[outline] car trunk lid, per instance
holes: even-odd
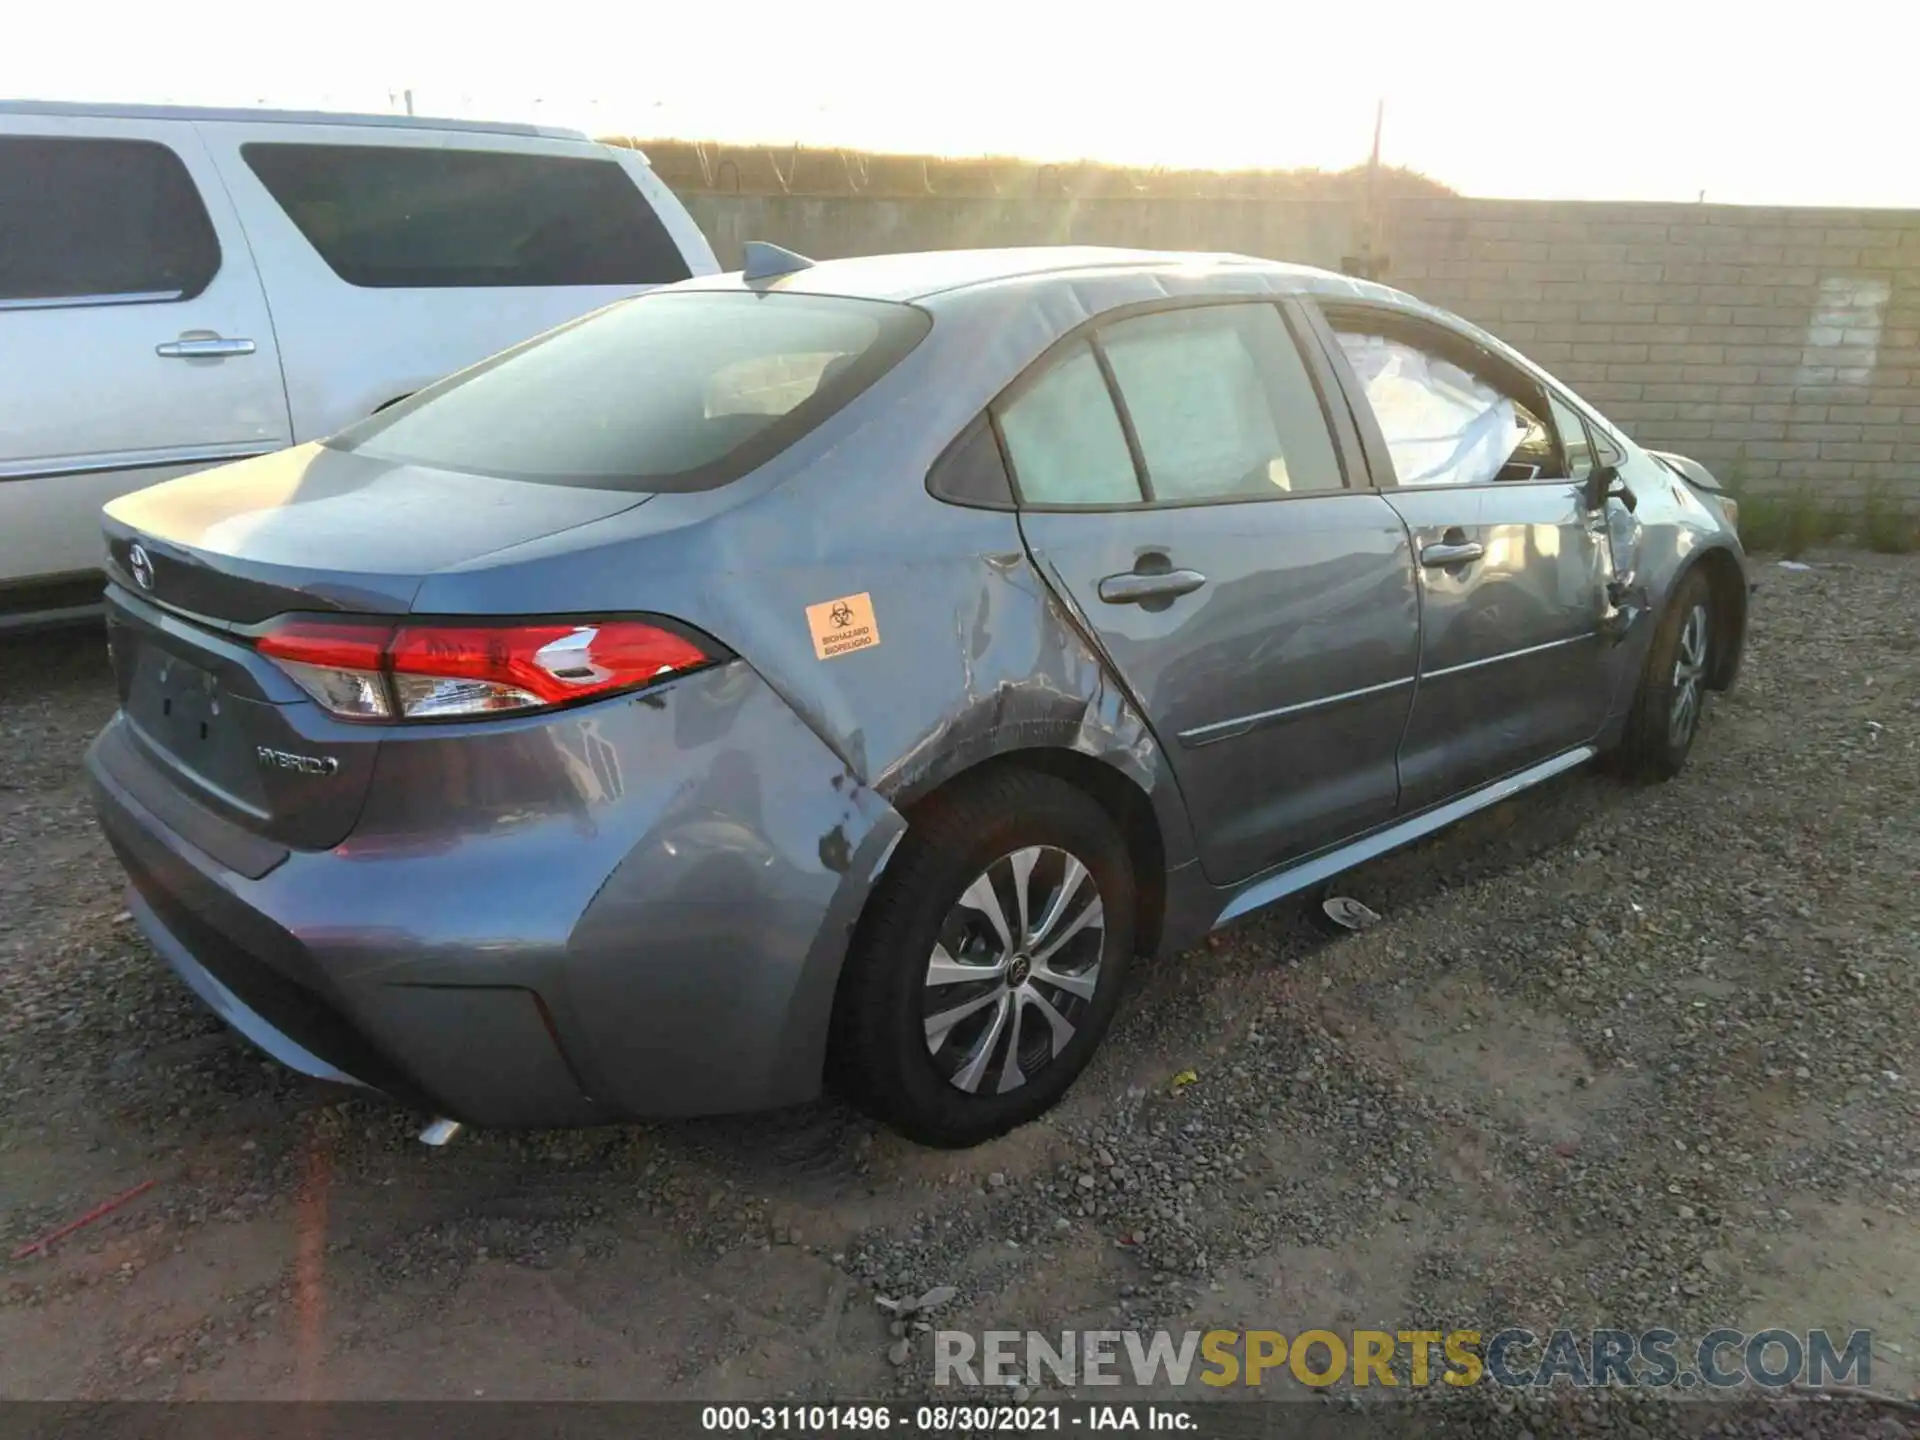
[[[221,624],[247,627],[293,609],[405,614],[423,578],[436,570],[627,510],[652,498],[648,492],[545,485],[391,461],[312,444],[172,480],[120,498],[104,510],[110,574],[166,608]]]
[[[308,446],[176,480],[117,500],[107,507],[109,641],[125,724],[135,750],[189,800],[254,834],[297,848],[326,848],[345,838],[361,811],[384,726],[330,717],[253,645],[269,621],[287,614],[405,615],[425,578],[435,570],[633,508],[649,494],[536,485],[395,463]]]

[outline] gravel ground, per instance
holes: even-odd
[[[1831,554],[1802,574],[1763,564],[1742,686],[1716,703],[1685,775],[1647,789],[1581,773],[1351,875],[1340,886],[1386,917],[1366,933],[1331,940],[1296,910],[1250,922],[1169,965],[1139,968],[1131,1001],[1092,1072],[1048,1120],[964,1156],[916,1150],[829,1103],[780,1116],[563,1134],[469,1136],[437,1155],[411,1143],[412,1117],[297,1081],[225,1033],[157,964],[122,913],[117,872],[87,813],[76,761],[114,702],[97,635],[0,641],[0,1254],[147,1178],[153,1189],[44,1256],[0,1265],[0,1396],[695,1397],[924,1395],[932,1378],[928,1339],[878,1304],[952,1286],[936,1317],[954,1328],[1472,1328],[1873,1329],[1875,1392],[1914,1395],[1920,1284],[1920,1127],[1913,1076],[1920,921],[1920,562]],[[1422,1409],[1459,1434],[1919,1434],[1911,1408],[1513,1397],[1481,1390]],[[1297,1413],[1330,1416],[1354,1397],[1334,1393]]]

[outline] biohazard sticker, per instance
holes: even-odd
[[[806,616],[818,659],[824,660],[879,645],[880,639],[870,595],[864,592],[807,607]]]

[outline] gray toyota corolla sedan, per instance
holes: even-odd
[[[746,273],[697,279],[620,303],[493,358],[329,440],[160,485],[108,506],[110,639],[122,706],[88,756],[101,821],[133,881],[132,910],[156,949],[231,1025],[298,1070],[371,1087],[458,1121],[539,1126],[777,1106],[813,1096],[827,1079],[913,1138],[963,1146],[1030,1120],[1062,1096],[1107,1029],[1134,955],[1172,956],[1211,930],[1598,756],[1658,778],[1685,762],[1707,693],[1733,682],[1749,590],[1729,502],[1696,463],[1646,452],[1537,366],[1473,326],[1381,285],[1245,258],[1081,249],[935,253],[816,263],[756,245]]]

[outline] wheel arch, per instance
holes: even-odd
[[[1748,606],[1748,586],[1743,566],[1730,548],[1716,545],[1696,553],[1675,577],[1672,591],[1677,591],[1688,575],[1698,571],[1708,582],[1713,626],[1712,663],[1708,678],[1708,688],[1723,692],[1731,687],[1738,672],[1744,647]]]
[[[1158,810],[1146,788],[1131,774],[1103,758],[1067,746],[1033,745],[1001,751],[943,776],[936,782],[917,786],[912,794],[890,797],[912,827],[916,814],[923,814],[959,786],[977,783],[981,777],[1005,768],[1021,768],[1054,777],[1081,791],[1098,803],[1124,839],[1134,873],[1136,898],[1135,952],[1150,955],[1158,949],[1166,916],[1168,860],[1167,840]]]

